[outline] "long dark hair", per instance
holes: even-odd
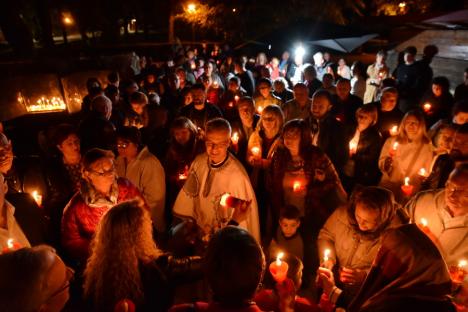
[[[304,158],[307,154],[309,152],[310,148],[312,145],[312,141],[309,127],[308,127],[306,122],[302,119],[293,119],[284,124],[282,135],[284,136],[285,132],[292,131],[296,130],[300,132],[300,143],[299,150],[300,156]]]

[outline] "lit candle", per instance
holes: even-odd
[[[276,281],[276,282],[281,283],[286,279],[288,270],[288,265],[286,262],[282,261],[281,260],[285,253],[281,252],[277,255],[276,261],[272,262],[269,267],[269,270],[272,276]]]
[[[423,106],[423,110],[427,113],[429,113],[431,111],[432,105],[429,103],[425,103]]]
[[[378,75],[380,80],[381,79],[382,79],[384,75],[384,72],[380,71]]]
[[[391,127],[390,132],[391,135],[394,136],[398,134],[398,127],[399,126],[395,125]]]
[[[466,269],[466,267],[468,264],[467,260],[463,259],[459,260],[458,264],[455,268],[454,266],[450,268],[450,274],[452,279],[454,283],[460,284],[464,282],[465,277],[468,273]]]
[[[213,83],[213,87],[216,88],[220,87],[219,86],[217,81],[214,81]]]
[[[251,148],[251,153],[252,151],[253,156],[258,157],[260,156],[260,148],[257,146]]]
[[[398,142],[394,142],[394,143],[389,153],[391,157],[394,157],[396,154],[399,144]]]
[[[410,184],[409,183],[410,179],[409,177],[405,177],[404,181],[404,185],[401,186],[401,189],[405,196],[411,196],[412,192],[413,192],[414,186]]]
[[[354,155],[356,153],[357,149],[357,145],[358,145],[355,141],[351,140],[349,143],[349,152],[350,156]]]
[[[329,261],[330,253],[331,255],[331,250],[329,249],[325,249],[324,252],[323,262]]]
[[[191,64],[191,69],[194,70],[196,69],[196,64],[194,63]]]
[[[418,172],[418,175],[424,178],[428,176],[427,172],[426,172],[425,168],[421,168]]]
[[[420,221],[423,227],[427,227],[428,226],[428,222],[427,219],[423,218],[421,218]]]
[[[235,95],[234,99],[237,103],[239,101],[240,97],[237,95]]]
[[[237,209],[235,208],[241,208],[242,204],[247,201],[235,197],[230,195],[229,193],[226,193],[222,195],[219,202],[222,207],[226,208],[230,207],[229,208]]]
[[[2,253],[6,253],[9,252],[14,251],[21,248],[21,245],[18,243],[16,241],[15,243],[13,238],[9,238],[7,241],[7,246],[3,248],[3,249]]]
[[[234,132],[231,138],[231,140],[234,146],[237,146],[239,139],[239,134],[236,132]]]
[[[42,206],[42,195],[37,192],[39,191],[35,190],[31,194],[33,198],[36,202],[38,206]]]
[[[178,178],[181,181],[186,180],[188,177],[188,171],[189,167],[186,165],[183,170],[183,171],[179,173]]]
[[[262,112],[264,108],[262,106],[258,106],[260,107],[257,107],[257,112],[260,114],[262,114]]]
[[[296,181],[293,182],[293,191],[296,192],[300,192],[302,190],[302,186],[301,182],[296,180]]]
[[[234,105],[232,101],[230,103],[229,101],[228,107],[232,108]]]

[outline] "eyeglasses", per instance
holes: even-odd
[[[117,145],[117,148],[124,149],[128,147],[130,143],[126,142],[122,143],[118,143]]]
[[[70,287],[70,283],[73,281],[74,275],[75,274],[74,270],[69,267],[66,267],[66,278],[64,284],[58,289],[51,294],[45,302],[49,302],[52,299],[58,295],[62,293]]]
[[[210,149],[223,149],[228,147],[229,146],[229,142],[228,141],[224,143],[217,143],[209,142],[205,142],[205,146]]]
[[[88,171],[93,174],[100,177],[107,177],[111,176],[115,174],[115,167],[112,167],[111,169],[103,171],[104,172],[100,172],[90,169],[86,171]]]

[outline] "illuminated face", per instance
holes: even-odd
[[[205,103],[206,99],[206,95],[204,91],[200,89],[194,89],[190,92],[192,92],[193,102],[195,106],[203,106]]]
[[[442,86],[436,84],[432,84],[432,91],[435,96],[438,97],[442,96],[442,92],[443,92]]]
[[[205,141],[206,151],[211,162],[212,163],[219,163],[225,160],[227,156],[229,146],[231,141],[230,134],[228,131],[211,131],[206,133],[206,139]]]
[[[357,114],[358,130],[362,132],[363,131],[368,128],[372,124],[373,120],[370,114],[369,114],[361,112]]]
[[[300,221],[295,219],[291,219],[281,218],[279,222],[282,234],[285,236],[283,237],[289,238],[295,235],[300,225]]]
[[[237,92],[239,90],[239,86],[237,82],[238,81],[232,80],[230,82],[229,80],[228,86],[228,90],[232,91],[233,92]]]
[[[398,98],[396,94],[390,93],[384,93],[381,98],[381,107],[382,111],[392,111],[396,106]]]
[[[301,139],[301,135],[299,130],[297,129],[291,129],[283,134],[283,136],[284,146],[291,152],[295,152],[299,151]]]
[[[437,140],[436,145],[438,148],[447,152],[451,150],[453,145],[453,141],[454,133],[455,133],[454,129],[448,128],[444,128],[446,129],[441,130],[438,136]]]
[[[462,125],[468,122],[468,113],[464,112],[458,112],[453,118],[453,122],[458,125]]]
[[[191,135],[191,133],[189,129],[185,128],[180,128],[178,129],[174,129],[174,138],[178,144],[183,145],[187,144],[189,142]]]
[[[285,90],[285,86],[284,83],[283,83],[279,81],[275,81],[273,86],[275,91],[276,92],[280,93],[284,91]]]
[[[461,216],[468,214],[468,179],[466,175],[460,174],[451,174],[446,184],[445,191],[445,199],[447,207],[451,213],[454,217]]]
[[[355,218],[358,224],[360,230],[364,232],[371,232],[377,229],[380,223],[380,212],[374,209],[370,209],[365,205],[357,201],[355,211]]]
[[[273,131],[279,128],[278,125],[278,121],[275,115],[269,112],[264,112],[262,116],[262,124],[263,128],[267,131]]]
[[[450,153],[453,159],[458,160],[465,160],[468,156],[468,134],[456,133],[453,139],[453,143],[452,148]]]
[[[136,103],[131,103],[132,110],[139,115],[142,115],[144,111],[144,106],[146,105],[142,104]]]
[[[313,99],[311,109],[312,116],[317,119],[322,119],[327,113],[331,108],[331,104],[327,98],[323,96],[318,96],[320,97],[313,97]]]
[[[57,145],[57,147],[65,157],[71,159],[71,158],[75,159],[80,157],[80,140],[76,134],[71,134],[59,145]]]
[[[214,67],[212,63],[210,62],[206,63],[205,63],[204,67],[205,71],[205,73],[207,76],[211,76],[214,70]]]
[[[414,116],[408,116],[405,121],[404,125],[404,129],[407,135],[410,140],[413,140],[417,138],[419,133],[420,123],[418,119]]]
[[[271,91],[271,87],[266,83],[260,83],[258,87],[258,89],[262,97],[263,96],[265,98],[269,97]]]
[[[253,107],[252,106],[248,104],[243,104],[241,101],[238,106],[238,110],[240,118],[244,126],[250,127],[252,126],[254,113],[255,112]]]
[[[409,65],[410,64],[412,64],[415,60],[415,56],[409,53],[405,53],[404,55],[404,59],[405,63]]]
[[[122,157],[127,159],[131,159],[135,158],[138,154],[138,147],[135,143],[119,138],[117,140],[117,144],[118,154]]]
[[[102,158],[92,163],[88,171],[86,169],[83,175],[86,180],[91,183],[96,190],[103,194],[108,195],[110,191],[111,187],[115,180],[116,176],[114,164],[114,160],[110,158]]]

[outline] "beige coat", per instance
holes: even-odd
[[[123,158],[119,156],[116,160],[116,168],[118,176],[129,179],[141,192],[149,207],[151,212],[152,219],[156,228],[159,232],[163,232],[166,226],[165,221],[165,194],[166,190],[165,181],[165,172],[159,160],[145,147],[140,152],[135,159],[131,163],[127,164]]]
[[[405,206],[413,222],[420,223],[422,218],[427,219],[427,226],[430,230],[429,235],[435,242],[448,265],[450,266],[455,265],[462,259],[468,260],[468,214],[457,217],[452,217],[446,209],[445,196],[445,189],[439,189],[419,193]]]
[[[347,207],[340,207],[330,216],[321,230],[318,237],[318,248],[320,260],[323,259],[325,249],[330,249],[331,253],[329,259],[341,267],[345,267],[353,269],[357,269],[366,270],[370,269],[372,263],[376,255],[381,243],[381,235],[376,237],[371,237],[358,232],[350,224],[348,217]],[[395,215],[387,228],[396,227],[402,223],[399,217]]]
[[[375,63],[368,66],[367,71],[368,78],[366,82],[366,90],[364,95],[363,102],[365,104],[377,101],[378,90],[378,86],[382,80],[389,77],[389,68],[385,65],[378,67],[376,63]]]

